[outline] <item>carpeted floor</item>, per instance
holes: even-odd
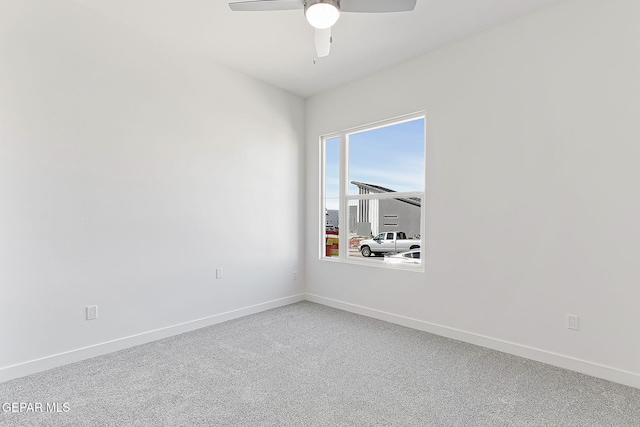
[[[7,412],[0,409],[0,426],[380,426],[574,426],[586,427],[607,426],[640,426],[640,390],[620,385],[513,356],[308,302],[302,302],[0,384],[0,405],[15,402],[49,404],[55,412]]]

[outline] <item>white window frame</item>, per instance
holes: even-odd
[[[324,261],[363,265],[375,267],[425,272],[425,238],[426,210],[425,206],[426,182],[426,142],[427,126],[426,115],[424,111],[404,115],[324,135],[319,138],[320,160],[320,225],[320,249],[319,258]],[[423,118],[425,128],[423,138],[424,155],[423,164],[424,176],[423,191],[361,194],[349,195],[349,180],[348,135],[376,129]],[[384,262],[357,258],[348,256],[348,238],[349,230],[348,217],[349,205],[351,201],[364,200],[376,200],[406,198],[417,197],[421,198],[420,215],[420,243],[422,255],[420,264],[388,264]],[[325,141],[339,137],[339,207],[338,256],[326,256],[326,248],[325,244],[326,228],[326,158]]]

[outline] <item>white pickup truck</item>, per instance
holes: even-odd
[[[405,232],[384,232],[379,234],[372,239],[361,240],[359,250],[364,257],[369,257],[372,255],[379,255],[387,253],[398,253],[420,248],[421,240],[407,239]]]

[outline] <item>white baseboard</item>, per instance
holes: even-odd
[[[304,294],[299,294],[214,315],[138,334],[53,355],[5,367],[0,368],[0,383],[60,366],[72,363],[139,345],[198,329],[267,310],[287,305],[304,300]]]
[[[317,295],[307,293],[304,298],[309,301],[354,313],[442,336],[492,349],[533,360],[632,387],[640,388],[640,374],[622,370],[579,359],[547,351],[473,333],[386,312]]]

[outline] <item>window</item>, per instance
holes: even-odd
[[[340,210],[339,197],[339,175],[340,167],[339,162],[340,142],[339,138],[324,139],[324,167],[325,171],[324,180],[324,203],[325,221],[324,256],[329,257],[339,257],[339,214]]]
[[[321,258],[383,266],[391,264],[384,262],[388,257],[416,249],[419,256],[397,257],[401,259],[411,258],[413,267],[420,258],[425,215],[422,202],[424,198],[425,182],[425,114],[416,114],[321,137],[322,181],[322,215],[324,219],[321,232],[322,239]]]

